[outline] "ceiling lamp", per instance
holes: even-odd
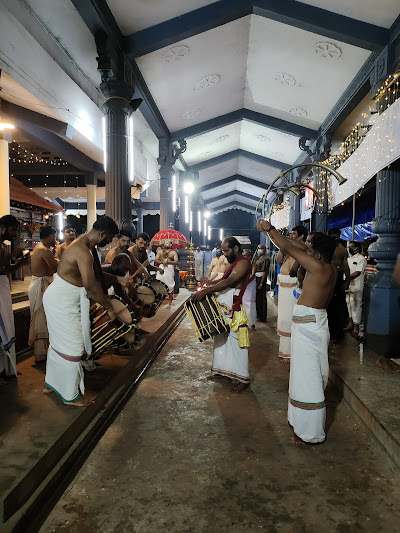
[[[0,131],[2,131],[8,129],[14,129],[14,125],[13,125],[9,123],[4,123],[0,122]]]
[[[195,187],[193,182],[191,181],[185,181],[183,187],[185,194],[190,195],[194,192]]]

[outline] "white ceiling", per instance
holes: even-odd
[[[378,2],[375,0],[313,0],[296,0],[302,3],[325,9],[329,11],[350,17],[361,21],[388,28],[392,25],[395,20],[400,13],[400,7],[399,0],[381,0]]]
[[[123,34],[126,35],[155,25],[215,2],[215,0],[151,0],[107,0],[107,3],[113,14]]]

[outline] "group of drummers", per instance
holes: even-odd
[[[30,342],[33,346],[36,361],[46,360],[46,372],[44,393],[58,393],[66,405],[84,406],[92,399],[85,395],[84,372],[93,372],[96,368],[95,361],[113,351],[125,352],[136,344],[139,335],[148,333],[139,326],[142,318],[153,318],[161,305],[174,291],[174,275],[170,275],[178,261],[177,253],[171,249],[172,241],[163,241],[151,265],[146,250],[150,239],[146,232],[138,235],[134,246],[130,248],[131,236],[128,232],[120,231],[111,217],[101,216],[90,231],[77,237],[72,227],[64,228],[65,242],[56,249],[56,259],[50,249],[55,245],[55,229],[48,227],[42,228],[40,241],[31,254],[32,281],[29,290],[31,314]],[[108,252],[102,265],[99,250],[109,244],[117,234],[118,244]]]

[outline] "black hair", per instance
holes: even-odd
[[[358,250],[362,250],[362,243],[357,241],[350,241],[350,243],[354,243],[354,247],[358,249]]]
[[[305,226],[300,225],[292,228],[292,232],[295,231],[296,231],[298,235],[302,237],[303,243],[306,239],[308,234],[308,231]]]
[[[42,226],[40,230],[40,239],[42,240],[52,235],[56,234],[56,230],[53,227],[45,225],[46,226]]]
[[[12,215],[8,214],[0,218],[0,226],[6,227],[6,228],[10,227],[14,227],[18,228],[20,225],[20,223],[17,218]]]
[[[76,229],[71,224],[67,224],[67,226],[66,224],[62,230],[63,233],[65,233],[65,231],[71,229],[75,231],[76,233]]]
[[[136,240],[140,239],[141,238],[145,241],[149,242],[150,241],[150,237],[147,233],[143,232],[138,235],[137,236]]]
[[[100,232],[104,232],[110,236],[114,236],[118,234],[119,232],[117,225],[111,217],[104,215],[99,217],[93,225],[93,229]]]
[[[315,232],[311,240],[312,250],[318,253],[320,253],[325,263],[331,263],[336,247],[336,242],[332,237],[321,232]]]
[[[228,237],[223,240],[229,245],[227,246],[233,250],[235,246],[238,246],[240,254],[242,252],[241,245],[238,240],[234,237]]]
[[[332,227],[328,229],[327,234],[328,236],[333,237],[335,236],[340,237],[341,233],[341,230],[339,228],[335,227]]]
[[[130,238],[128,239],[132,240],[132,233],[127,230],[121,230],[118,235],[118,239],[119,239],[124,236]]]

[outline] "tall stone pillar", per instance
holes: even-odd
[[[123,81],[111,79],[102,83],[100,87],[103,94],[107,99],[102,109],[105,115],[105,187],[106,191],[105,206],[106,214],[114,219],[120,229],[127,229],[133,233],[131,187],[132,183],[130,179],[133,174],[133,169],[129,167],[133,160],[133,156],[131,152],[133,145],[130,141],[130,135],[132,131],[129,126],[130,117],[134,110],[130,102],[135,89],[129,84]]]
[[[290,193],[290,201],[289,224],[289,230],[291,231],[293,227],[300,225],[300,197],[291,192]],[[300,171],[296,168],[291,174],[291,178],[290,183],[295,185],[300,177]]]
[[[94,184],[90,184],[86,183],[87,199],[87,231],[91,230],[97,218],[96,194],[97,186]]]
[[[186,150],[186,142],[182,140],[178,142],[179,147],[174,146],[167,138],[159,138],[159,155],[158,159],[160,179],[160,230],[166,229],[171,226],[175,228],[175,216],[172,205],[173,187],[173,176],[175,172],[173,166],[180,154]],[[179,182],[178,177],[176,177],[176,187],[175,194],[177,199],[179,196],[178,184]],[[182,215],[182,205],[180,208],[180,218]]]
[[[144,231],[143,228],[143,214],[144,210],[143,208],[135,207],[136,214],[138,219],[137,222],[137,235],[138,235]]]
[[[372,230],[378,235],[378,240],[369,247],[369,251],[372,257],[376,259],[378,272],[368,284],[369,304],[366,313],[367,332],[376,335],[399,337],[400,313],[398,301],[400,294],[400,288],[395,286],[392,280],[392,276],[397,256],[400,252],[400,161],[377,173],[376,180],[376,202],[375,219]]]
[[[0,217],[1,217],[10,213],[10,197],[9,174],[9,141],[11,141],[10,133],[0,129],[0,192],[1,190],[0,199]]]

